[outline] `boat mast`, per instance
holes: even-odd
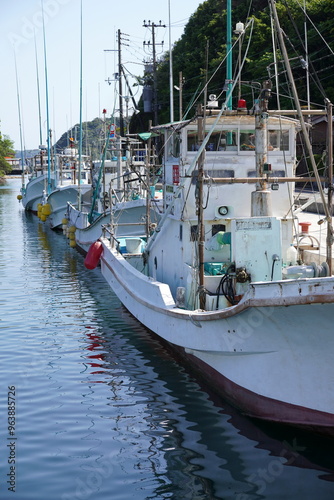
[[[200,309],[205,309],[206,300],[204,278],[204,255],[205,233],[204,220],[203,197],[204,173],[205,150],[204,148],[199,157],[198,162],[197,194],[196,198],[198,221],[198,261],[199,283],[199,299]],[[207,85],[208,65],[208,43],[207,41],[206,56],[206,62],[204,96],[204,104],[202,110],[200,105],[198,108],[198,137],[199,145],[202,144],[205,136],[206,122]]]
[[[36,76],[37,90],[38,104],[39,126],[40,141],[39,143],[40,155],[41,169],[41,173],[43,173],[43,167],[44,169],[43,160],[43,151],[42,146],[43,142],[42,135],[41,112],[40,90],[39,78],[38,63],[37,52],[36,37],[34,32],[35,52]]]
[[[204,241],[205,237],[203,215],[203,184],[204,170],[205,150],[203,150],[200,155],[198,161],[198,168],[196,201],[198,221],[198,262],[199,284],[199,299],[200,309],[205,309],[205,301],[206,303],[204,288]],[[205,130],[205,106],[203,106],[204,116],[198,116],[198,136],[199,146],[203,142]],[[203,114],[199,110],[199,114]]]
[[[17,71],[16,54],[14,49],[14,57],[15,69],[16,79],[17,95],[18,113],[19,121],[20,143],[21,152],[22,174],[22,191],[25,187],[25,181],[24,179],[25,163],[23,145],[22,129],[21,114],[20,94],[19,94],[18,73]]]
[[[170,95],[170,122],[172,123],[174,120],[174,111],[173,80],[173,72],[172,53],[171,32],[171,17],[170,0],[168,0],[169,23],[169,73]]]
[[[229,94],[229,97],[227,101],[227,109],[232,110],[232,94],[230,93],[232,86],[232,33],[231,4],[231,0],[227,0],[227,21],[226,19],[227,27],[227,43],[226,45],[227,49],[226,72],[227,94]]]
[[[79,126],[79,148],[78,163],[79,161],[78,170],[78,210],[81,211],[81,173],[82,151],[82,0],[81,0],[80,27],[80,90],[79,107],[80,111]]]
[[[146,175],[146,188],[147,192],[146,199],[146,214],[145,223],[146,237],[149,238],[150,230],[150,217],[151,199],[152,195],[150,190],[151,180],[150,178],[151,160],[154,156],[152,153],[152,140],[150,136],[147,142],[146,149],[145,163]],[[151,128],[151,121],[148,127]]]
[[[256,190],[251,193],[251,216],[272,216],[271,203],[271,191],[267,189],[267,183],[264,177],[264,173],[267,162],[267,124],[269,115],[268,114],[268,100],[270,96],[271,88],[271,81],[265,81],[259,97],[255,105],[255,147],[256,169],[256,177],[261,179],[256,184]]]
[[[333,107],[332,103],[327,99],[326,101],[328,124],[327,132],[328,136],[327,145],[327,157],[328,179],[328,205],[329,213],[332,214],[333,208],[333,120]],[[332,228],[329,223],[327,226],[327,241],[326,260],[329,267],[329,271],[330,277],[332,274],[332,256],[333,234]]]
[[[282,53],[287,73],[293,94],[297,112],[304,138],[306,148],[309,156],[316,180],[325,214],[325,219],[328,225],[327,228],[329,236],[326,241],[332,241],[333,235],[332,216],[326,201],[314,156],[312,151],[312,147],[305,123],[300,103],[289,60],[283,37],[283,36],[278,17],[275,0],[269,0],[276,25]],[[331,185],[329,189],[333,189]]]
[[[47,195],[51,194],[51,148],[50,141],[49,118],[49,110],[48,87],[48,83],[47,62],[46,43],[45,30],[44,13],[43,4],[43,0],[41,4],[42,6],[42,20],[43,30],[44,52],[44,63],[45,77],[46,99],[46,105],[47,127],[47,151],[48,161],[47,166],[48,164],[47,189]]]

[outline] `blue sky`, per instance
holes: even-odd
[[[20,149],[20,135],[18,103],[20,99],[23,146],[28,149],[37,148],[40,142],[37,88],[37,70],[39,78],[43,143],[46,143],[47,128],[46,109],[43,24],[42,9],[44,13],[49,103],[49,125],[52,130],[53,143],[70,127],[79,122],[80,84],[80,34],[81,0],[43,0],[43,10],[41,0],[1,0],[0,33],[0,45],[3,73],[0,82],[0,131],[14,140],[14,148]],[[180,38],[189,18],[203,1],[197,0],[125,0],[121,1],[101,0],[82,0],[83,51],[82,108],[83,122],[101,115],[102,109],[106,108],[109,117],[117,103],[118,97],[113,80],[109,86],[106,80],[112,79],[117,69],[116,35],[119,28],[123,34],[122,59],[129,76],[130,84],[136,81],[131,75],[139,76],[143,74],[143,61],[151,58],[142,43],[152,41],[151,29],[143,27],[143,21],[157,24],[161,21],[167,28],[156,28],[157,55],[161,54],[161,42],[165,42],[162,50],[169,50],[169,31],[172,42]],[[133,87],[137,101],[140,96],[141,88]],[[169,11],[171,21],[169,30]],[[17,71],[16,80],[15,59]]]

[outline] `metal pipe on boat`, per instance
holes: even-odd
[[[328,137],[327,148],[327,157],[328,179],[328,207],[330,215],[332,215],[333,207],[333,124],[332,120],[333,114],[333,106],[331,102],[327,99],[327,118],[328,126],[327,133]],[[326,261],[329,267],[329,271],[330,277],[332,274],[332,256],[333,234],[333,230],[331,225],[327,225],[326,253]]]
[[[204,179],[204,183],[229,184],[239,183],[254,184],[264,179],[262,177],[253,177],[241,178],[230,177],[218,178],[206,177]],[[303,183],[312,182],[316,182],[316,178],[314,177],[269,177],[269,175],[266,179],[268,183],[274,183],[297,182],[305,182]],[[321,182],[326,180],[324,177],[320,177]]]
[[[271,197],[271,191],[267,189],[267,176],[264,176],[264,172],[265,164],[267,164],[267,124],[269,116],[267,112],[268,110],[268,100],[271,94],[271,82],[266,80],[263,84],[259,99],[256,103],[255,108],[255,149],[256,173],[259,180],[256,183],[256,189],[251,194],[251,216],[272,216]]]
[[[297,110],[293,110],[289,109],[291,110],[269,110],[267,111],[270,116],[271,116],[280,115],[278,116],[287,115],[298,115],[298,111]],[[301,109],[301,113],[304,115],[326,115],[328,110],[311,109]]]
[[[146,222],[139,222],[127,223],[123,223],[119,222],[118,221],[117,226],[146,226]]]

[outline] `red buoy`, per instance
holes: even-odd
[[[92,244],[91,245],[88,251],[84,261],[84,265],[86,268],[91,270],[96,268],[100,260],[103,249],[102,243],[99,241],[97,241]]]

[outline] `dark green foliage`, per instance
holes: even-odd
[[[99,159],[105,142],[105,134],[108,133],[108,127],[110,124],[110,120],[105,122],[101,118],[96,118],[93,120],[82,124],[83,139],[82,140],[82,154],[90,156],[94,160]],[[79,128],[80,130],[79,124],[77,124],[62,135],[55,145],[55,152],[60,153],[69,146],[70,140],[72,137],[77,147],[78,147],[80,137]]]
[[[13,143],[9,138],[7,135],[3,136],[0,132],[0,177],[2,177],[10,172],[12,169],[11,165],[4,159],[7,157],[13,157],[15,156],[15,152],[13,149]]]
[[[223,91],[226,74],[225,62],[217,69],[225,57],[226,51],[226,1],[218,0],[205,0],[190,18],[183,35],[175,44],[173,50],[173,77],[175,85],[179,85],[179,71],[184,78],[183,95],[183,111],[196,99],[203,103],[203,91],[205,80],[209,81],[208,92],[221,96],[220,101],[225,97]],[[332,67],[334,63],[334,57],[331,52],[334,48],[334,25],[332,21],[334,12],[334,0],[312,0],[306,3],[307,15],[312,21],[306,20],[308,43],[309,66],[312,102],[315,106],[323,105],[325,96],[334,102],[334,85],[332,81]],[[270,77],[273,84],[273,98],[271,107],[275,108],[277,104],[274,99],[276,94],[273,61],[273,49],[269,6],[265,0],[254,0],[250,4],[239,0],[232,0],[232,30],[238,21],[246,24],[249,19],[253,18],[253,30],[248,29],[242,42],[241,52],[243,59],[250,36],[252,37],[242,74],[242,81],[262,82]],[[306,71],[300,58],[305,58],[304,33],[304,25],[305,17],[301,7],[303,3],[296,0],[282,0],[276,4],[294,76],[302,104],[306,103]],[[169,54],[165,53],[158,65],[159,123],[169,122]],[[289,97],[290,91],[283,65],[279,62],[280,107],[291,107]],[[242,96],[251,104],[257,93],[257,86],[247,84],[242,86]],[[238,44],[233,48],[233,67],[237,69],[238,55]],[[178,92],[174,91],[175,118],[178,119]],[[191,117],[195,112],[195,103],[187,116]],[[234,93],[233,108],[237,102],[237,92]],[[279,61],[281,57],[276,49]]]

